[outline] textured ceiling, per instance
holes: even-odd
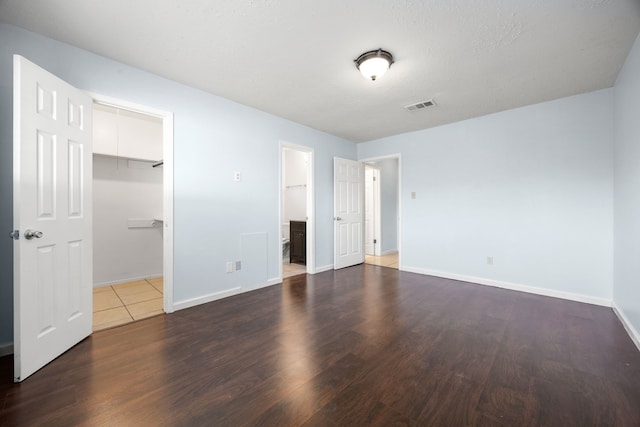
[[[303,0],[107,0],[0,0],[1,20],[267,112],[357,142],[417,130],[517,107],[612,86],[640,29],[640,1],[636,0]],[[389,72],[375,82],[365,80],[357,71],[352,61],[362,52],[381,47],[393,53],[396,61]],[[433,98],[438,106],[415,112],[407,112],[402,106]]]

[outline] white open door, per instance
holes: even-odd
[[[14,364],[14,381],[21,381],[89,335],[92,330],[92,211],[91,188],[92,166],[92,98],[20,56],[14,55],[14,217]]]
[[[380,170],[374,167],[365,164],[365,206],[364,210],[365,236],[364,250],[366,255],[370,255],[381,256],[380,199]]]
[[[364,262],[364,165],[360,162],[334,157],[334,270],[358,264]]]
[[[373,173],[373,169],[365,165],[365,206],[364,210],[365,238],[364,249],[366,255],[375,255],[375,245],[376,239],[374,227],[374,203],[373,180],[374,180]]]

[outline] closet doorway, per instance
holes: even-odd
[[[171,114],[150,111],[144,107],[138,107],[94,98],[93,113],[93,265],[94,301],[93,330],[98,331],[171,311],[172,282],[171,278],[172,180],[172,137],[166,134],[172,126]]]
[[[398,156],[384,158],[365,160],[365,263],[399,269],[400,227],[400,200],[399,196],[400,182],[400,161]]]
[[[313,150],[306,147],[289,144],[281,144],[280,151],[281,164],[280,171],[280,189],[280,228],[282,261],[281,265],[282,271],[281,278],[286,278],[302,274],[314,272],[314,221],[313,216],[314,208],[313,177]]]

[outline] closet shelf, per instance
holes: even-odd
[[[308,186],[305,184],[300,184],[296,185],[289,185],[285,186],[286,189],[295,188],[305,188]]]

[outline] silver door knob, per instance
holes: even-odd
[[[34,238],[41,238],[43,234],[41,231],[31,230],[32,229],[27,229],[24,233],[24,235],[25,239],[30,240]]]
[[[335,217],[334,220],[339,221],[343,220],[342,219],[341,217]]]

